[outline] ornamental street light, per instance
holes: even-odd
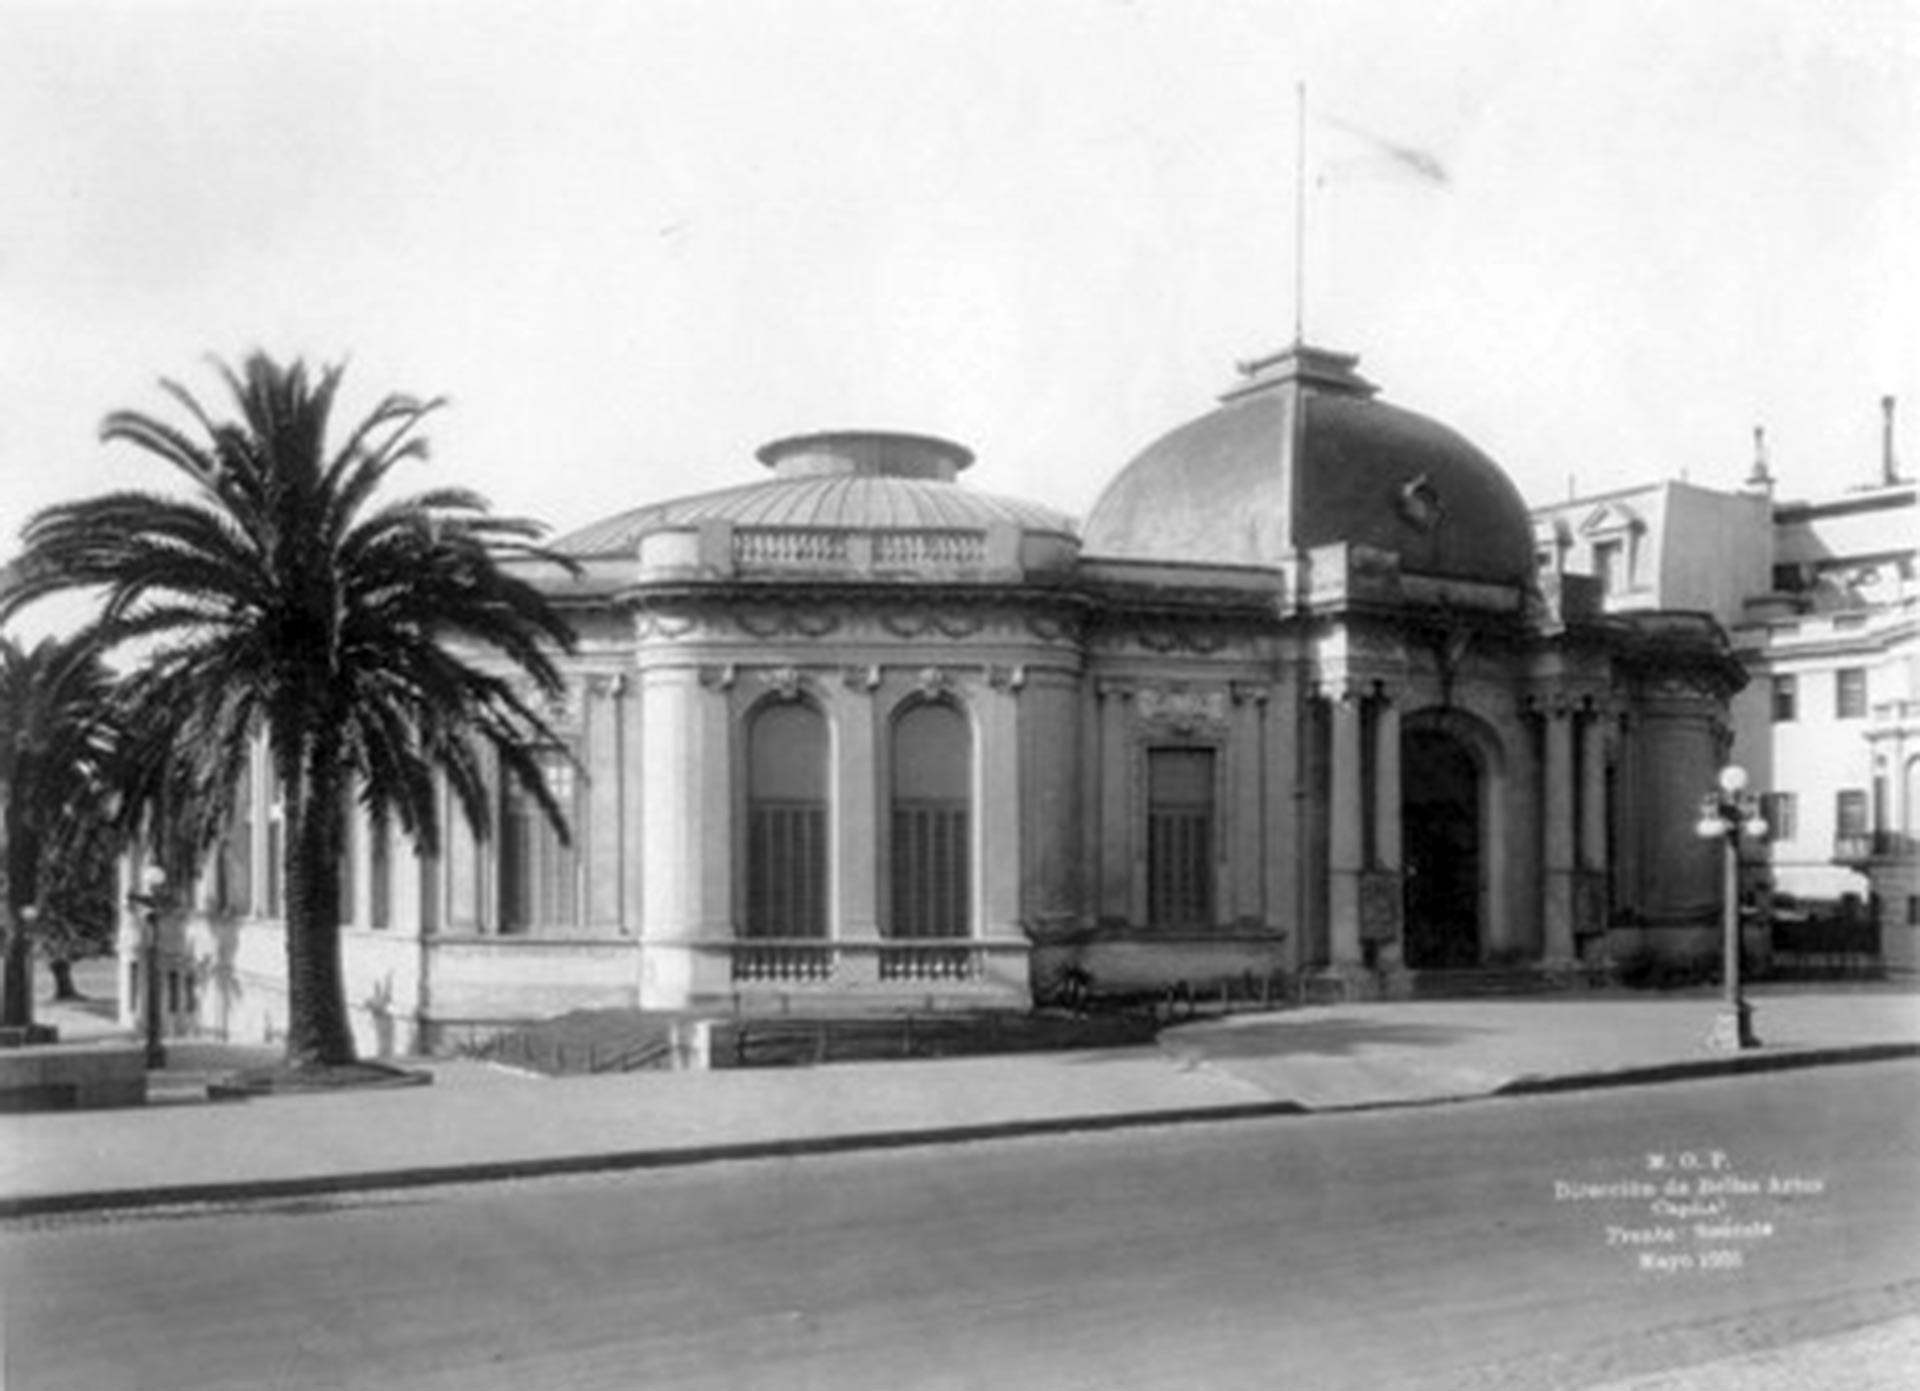
[[[1707,1041],[1715,1051],[1736,1052],[1759,1044],[1752,1030],[1750,1008],[1742,994],[1740,960],[1739,854],[1742,835],[1754,839],[1765,837],[1768,827],[1761,815],[1759,798],[1747,790],[1748,775],[1741,767],[1730,765],[1719,772],[1717,789],[1703,796],[1696,833],[1703,838],[1723,840],[1722,896],[1723,956],[1723,1000]]]
[[[166,1066],[166,1053],[162,1038],[160,1009],[162,1000],[159,967],[160,930],[167,876],[158,865],[149,863],[141,871],[141,891],[129,894],[129,901],[141,914],[145,1004],[144,1011],[145,1065],[150,1070]]]

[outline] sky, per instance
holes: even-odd
[[[1536,503],[1672,476],[1732,488],[1748,473],[1758,424],[1785,497],[1871,481],[1879,463],[1882,395],[1901,397],[1900,453],[1920,465],[1920,3],[1880,0],[477,0],[0,0],[0,558],[35,509],[113,487],[161,483],[159,465],[96,434],[110,409],[170,410],[161,377],[220,401],[210,362],[254,351],[348,365],[344,407],[353,418],[390,390],[449,398],[406,488],[459,484],[562,532],[634,505],[764,477],[752,452],[774,437],[833,428],[901,428],[953,437],[979,456],[965,482],[1086,515],[1107,480],[1159,435],[1210,408],[1240,362],[1284,346],[1295,329],[1297,91],[1306,89],[1305,338],[1354,354],[1386,399],[1445,421],[1493,456]],[[1382,155],[1390,146],[1420,153],[1444,182]]]

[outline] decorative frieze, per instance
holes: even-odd
[[[797,604],[775,605],[736,605],[729,610],[734,625],[748,636],[763,640],[785,637],[821,638],[836,632],[844,623],[844,615],[836,609],[824,606]]]
[[[1085,624],[1080,618],[1037,612],[1028,612],[1022,615],[1025,627],[1032,636],[1048,643],[1063,642],[1079,643],[1084,638]]]
[[[879,625],[888,633],[903,640],[933,636],[954,640],[970,637],[980,632],[985,626],[985,618],[975,610],[956,611],[918,605],[886,608],[878,614]]]
[[[1149,724],[1157,725],[1177,734],[1188,735],[1201,731],[1224,733],[1228,722],[1228,694],[1224,691],[1197,692],[1181,688],[1146,687],[1138,692],[1137,701],[1141,719]]]
[[[1140,626],[1122,633],[1123,641],[1129,641],[1147,651],[1162,655],[1179,652],[1207,655],[1219,653],[1233,641],[1230,634],[1217,626],[1201,624],[1174,626]]]

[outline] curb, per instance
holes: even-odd
[[[878,1131],[512,1160],[486,1161],[283,1178],[69,1192],[0,1199],[0,1221],[30,1217],[337,1196],[381,1191],[684,1167],[723,1162],[919,1148],[1043,1136],[1449,1105],[1470,1101],[1531,1096],[1920,1057],[1920,1042],[1738,1055],[1600,1072],[1518,1077],[1487,1092],[1414,1101],[1394,1100],[1317,1107],[1281,1100],[1185,1108],[1052,1117],[908,1130]]]
[[[1496,1089],[1494,1096],[1523,1096],[1693,1080],[1716,1076],[1749,1074],[1920,1057],[1920,1043],[1860,1045],[1841,1048],[1792,1050],[1775,1053],[1757,1052],[1618,1070],[1548,1076],[1522,1076]]]
[[[718,1162],[916,1148],[1037,1136],[1306,1115],[1309,1109],[1293,1101],[1280,1100],[1218,1106],[1035,1119],[911,1130],[867,1132],[580,1155],[416,1167],[300,1177],[86,1191],[0,1199],[0,1219],[85,1212],[342,1195],[362,1192],[691,1166]]]

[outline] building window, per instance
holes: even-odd
[[[266,856],[267,910],[270,917],[284,918],[286,911],[285,855],[285,832],[286,814],[284,785],[275,767],[270,773]]]
[[[1908,895],[1906,901],[1907,908],[1906,919],[1908,926],[1920,927],[1920,895]]]
[[[1213,869],[1215,777],[1214,754],[1211,750],[1153,749],[1148,751],[1148,920],[1154,926],[1198,928],[1212,926],[1214,916]]]
[[[369,925],[376,929],[385,929],[391,926],[391,900],[392,880],[391,857],[392,827],[388,816],[377,814],[369,825]]]
[[[1859,789],[1847,789],[1837,792],[1836,799],[1835,828],[1837,837],[1860,837],[1869,833],[1869,802],[1867,792]]]
[[[223,913],[249,916],[252,911],[253,816],[251,758],[244,763],[234,801],[234,813],[218,853],[216,881],[217,905]]]
[[[1768,826],[1767,838],[1777,842],[1794,841],[1797,837],[1797,794],[1790,792],[1771,792],[1763,795],[1761,813]]]
[[[1839,669],[1835,675],[1835,715],[1837,719],[1861,719],[1867,715],[1867,673],[1863,666]]]
[[[1594,542],[1592,547],[1593,571],[1603,595],[1612,595],[1622,591],[1628,587],[1628,577],[1626,571],[1626,550],[1623,540],[1614,539]]]
[[[428,854],[423,851],[418,858],[419,928],[423,936],[439,932],[441,925],[441,905],[443,890],[444,862],[440,854]]]
[[[357,808],[355,800],[349,792],[343,792],[341,800],[339,862],[340,921],[344,924],[358,923],[359,919],[357,896],[358,885],[357,864]]]
[[[948,704],[926,703],[913,706],[894,723],[891,770],[891,909],[887,935],[903,939],[961,938],[971,934],[970,870],[971,738],[965,715]]]
[[[1772,678],[1772,721],[1776,723],[1792,722],[1797,719],[1797,678],[1792,675],[1777,675]]]
[[[828,807],[829,741],[824,717],[809,704],[789,703],[765,706],[754,718],[749,731],[747,875],[745,935],[754,938],[825,938],[828,934]]]
[[[564,842],[534,798],[521,788],[510,784],[503,793],[499,858],[500,932],[519,935],[534,927],[570,927],[578,924],[577,857],[571,845]],[[564,813],[571,818],[575,806],[576,778],[573,761],[561,750],[545,750],[538,757],[548,791]]]

